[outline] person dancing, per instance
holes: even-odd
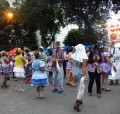
[[[75,77],[75,76],[79,78],[79,82],[81,82],[81,81],[80,81],[83,76],[83,78],[85,82],[86,76],[86,69],[87,59],[88,59],[87,55],[85,51],[85,47],[81,44],[77,44],[79,45],[75,46],[75,52],[72,57],[73,61],[72,63],[73,65],[72,75]],[[80,106],[82,103],[82,99],[84,95],[84,91],[80,88],[83,88],[81,86],[84,85],[84,83],[81,85],[81,83],[79,83],[78,91],[75,106],[74,104],[74,109],[78,111],[77,112],[81,111]],[[83,79],[82,81],[83,82]]]
[[[33,70],[32,81],[31,86],[37,87],[36,88],[38,94],[38,98],[41,99],[45,98],[44,93],[43,95],[44,89],[44,87],[48,86],[48,82],[47,73],[45,71],[45,62],[40,60],[40,57],[39,52],[36,52],[35,55],[35,59],[32,64]]]
[[[15,62],[15,66],[13,71],[15,75],[16,78],[17,76],[18,80],[18,87],[16,88],[19,92],[23,92],[24,91],[23,86],[23,80],[25,77],[24,65],[26,61],[22,55],[21,54],[21,50],[19,47],[16,52]]]

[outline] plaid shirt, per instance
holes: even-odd
[[[52,58],[56,58],[58,61],[59,66],[62,67],[63,65],[64,55],[64,51],[60,49],[57,51],[58,50],[54,50],[52,54]]]
[[[98,60],[100,60],[99,54],[98,53],[94,53],[93,55],[93,59],[94,61],[91,65],[89,62],[87,67],[89,72],[93,72],[94,73],[97,68],[97,72],[100,73],[102,72],[102,67],[101,63],[98,63]],[[89,55],[88,54],[88,56],[89,56]]]

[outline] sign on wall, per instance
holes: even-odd
[[[120,42],[120,23],[116,23],[114,24],[109,24],[108,27],[108,36],[109,42]]]

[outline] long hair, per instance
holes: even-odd
[[[96,51],[97,50],[93,50],[93,53],[91,50],[90,53],[88,57],[89,59],[88,58],[88,63],[92,64],[94,62],[93,57],[93,56]],[[101,53],[101,52],[98,48],[97,51],[100,58],[100,61],[99,59],[98,63],[102,63],[103,59]]]

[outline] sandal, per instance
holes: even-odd
[[[37,98],[41,99],[44,99],[46,97],[43,95]]]
[[[109,91],[108,92],[112,90],[108,89],[105,89],[105,91]]]
[[[2,85],[1,88],[3,89],[7,88],[6,87]]]
[[[6,85],[7,86],[3,86],[2,84],[1,88],[4,89],[10,87]]]
[[[24,89],[20,89],[19,92],[24,92],[25,90]]]

